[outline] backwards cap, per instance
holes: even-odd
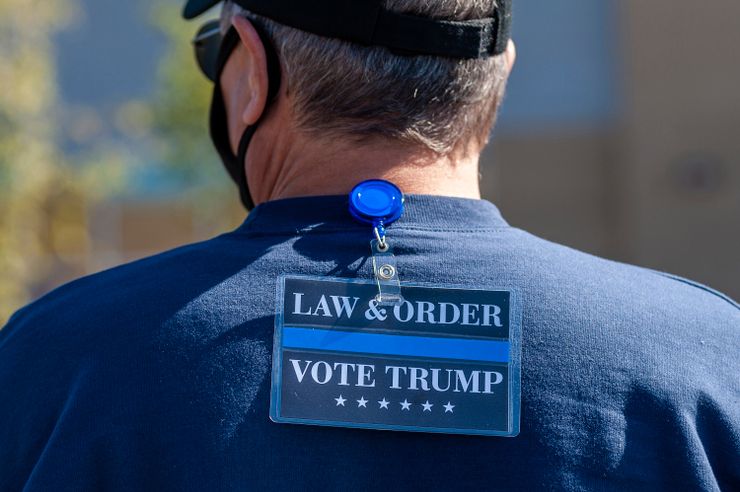
[[[465,21],[440,20],[392,12],[382,8],[382,0],[232,0],[238,5],[251,12],[273,20],[281,24],[322,36],[344,40],[370,46],[381,46],[404,54],[437,56],[464,59],[484,58],[504,53],[510,36],[511,16],[511,0],[497,0],[498,6],[490,17]],[[182,12],[186,19],[197,17],[222,0],[188,0]]]

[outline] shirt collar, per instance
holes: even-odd
[[[355,221],[348,212],[348,197],[344,195],[328,195],[282,199],[265,202],[254,208],[235,232],[266,234],[294,234],[319,229],[323,231],[361,229],[369,227]],[[404,215],[389,227],[396,229],[425,229],[430,230],[461,231],[489,230],[508,227],[497,207],[487,200],[483,200],[432,195],[405,195]]]

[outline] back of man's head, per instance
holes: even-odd
[[[243,15],[261,23],[270,36],[279,57],[287,92],[293,105],[292,112],[297,128],[324,137],[348,138],[362,141],[379,137],[425,148],[439,154],[466,153],[471,150],[479,151],[486,142],[504,91],[508,70],[504,55],[479,59],[457,59],[429,56],[405,56],[381,47],[364,46],[340,40],[323,37],[277,23],[246,11],[232,2],[226,1],[222,15],[223,27],[227,28],[233,15]],[[385,0],[384,8],[397,12],[447,20],[468,20],[490,16],[496,5],[495,0]]]

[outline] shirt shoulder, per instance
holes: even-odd
[[[62,344],[77,343],[83,340],[103,342],[115,336],[119,328],[125,329],[129,336],[149,329],[166,321],[169,316],[204,291],[235,274],[251,253],[242,241],[240,249],[234,248],[232,232],[201,242],[190,244],[76,279],[53,290],[15,312],[0,331],[0,352],[20,343],[33,343],[37,340]]]
[[[718,369],[717,363],[726,369],[740,368],[736,355],[740,325],[740,306],[728,296],[702,284],[674,275],[602,258],[538,238],[527,233],[517,231],[519,248],[516,269],[524,271],[524,321],[542,330],[552,346],[557,347],[567,340],[586,352],[591,351],[600,363],[610,364],[609,370],[628,365],[632,373],[658,377],[663,381],[683,381],[687,384],[710,385],[720,381],[727,387],[738,387],[727,371]]]
[[[151,433],[151,429],[169,429],[173,422],[208,422],[214,401],[226,401],[210,395],[219,391],[223,360],[230,356],[234,361],[257,360],[254,364],[233,365],[247,371],[256,366],[252,379],[243,376],[239,381],[248,388],[233,398],[253,393],[267,357],[266,350],[250,340],[236,340],[224,347],[213,341],[220,336],[211,325],[227,330],[238,322],[227,319],[231,298],[219,290],[262,253],[231,233],[204,242],[187,245],[72,281],[58,288],[16,312],[0,332],[0,442],[11,444],[0,448],[0,482],[22,480],[40,468],[56,470],[95,465],[101,440],[114,439],[124,450],[128,444],[142,450],[138,435],[155,448],[162,433]],[[215,295],[203,303],[202,298],[215,291]],[[85,481],[85,473],[74,473]],[[113,448],[109,456],[119,456]]]
[[[519,251],[522,262],[529,263],[531,276],[548,285],[559,284],[565,291],[572,289],[581,293],[591,291],[590,301],[599,299],[608,305],[610,298],[629,295],[636,303],[635,307],[643,307],[647,310],[661,306],[670,306],[675,308],[675,314],[679,314],[683,308],[718,311],[732,317],[740,315],[740,305],[728,295],[695,281],[672,274],[600,257],[560,244],[548,241],[521,230],[511,228],[514,234],[520,235]]]

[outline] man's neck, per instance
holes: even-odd
[[[276,199],[303,196],[346,194],[358,183],[367,179],[383,179],[393,182],[406,194],[426,194],[480,199],[478,164],[478,154],[472,154],[466,158],[445,157],[429,152],[422,152],[394,142],[378,141],[363,143],[343,142],[333,139],[318,139],[302,132],[286,130],[287,125],[277,126],[268,124],[258,130],[247,156],[247,174],[251,193],[256,204]]]

